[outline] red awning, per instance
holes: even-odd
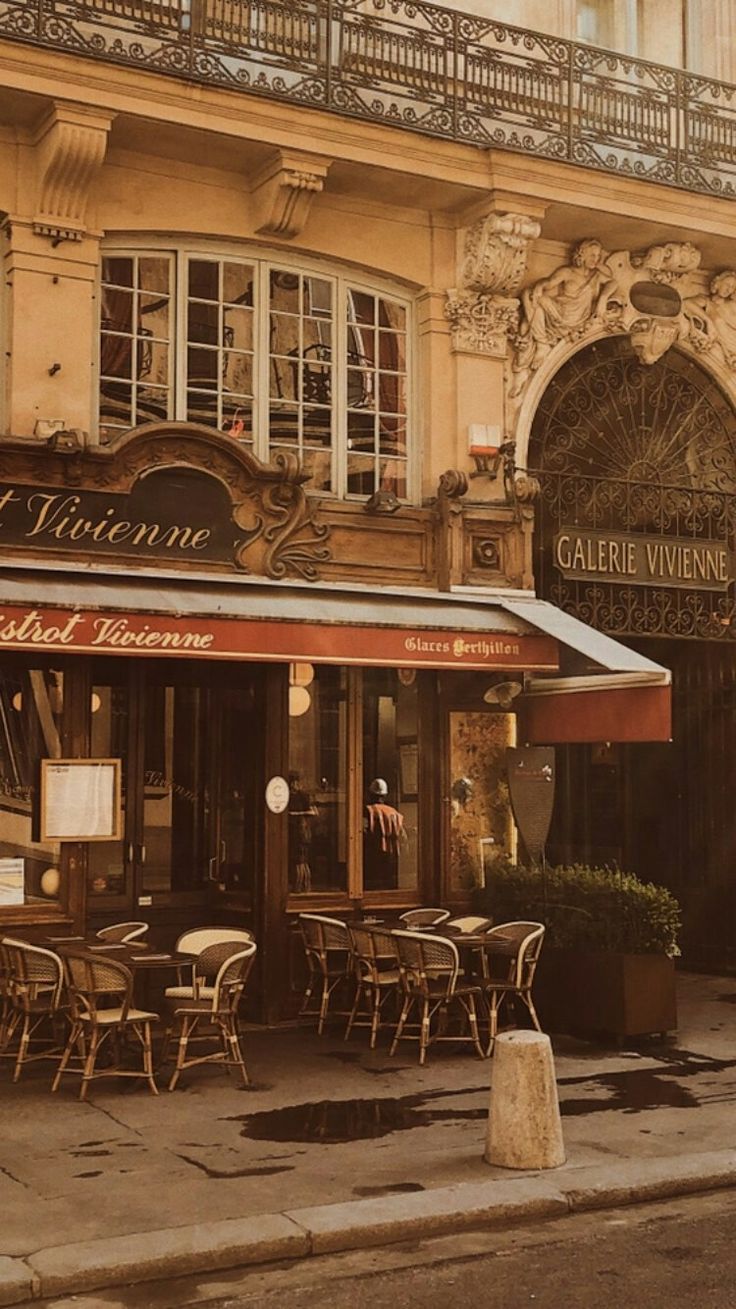
[[[8,567],[0,581],[0,648],[32,651],[342,664],[505,672],[524,685],[524,694],[513,702],[522,720],[522,739],[533,742],[668,740],[670,736],[670,672],[544,601],[502,593],[365,590],[315,584],[264,584],[261,580],[190,577],[89,571],[72,575],[64,571]]]
[[[531,744],[667,741],[672,740],[671,689],[668,679],[646,681],[646,675],[628,673],[610,676],[533,679],[519,704],[520,738]]]

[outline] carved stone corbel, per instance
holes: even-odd
[[[500,214],[492,213],[475,223],[466,233],[460,287],[447,292],[445,311],[451,326],[452,347],[454,351],[505,358],[508,336],[516,331],[519,312],[519,301],[513,294],[518,288],[524,275],[529,244],[539,236],[542,227],[537,220],[522,214]]]
[[[83,106],[59,103],[54,104],[39,126],[35,139],[38,173],[38,196],[33,228],[37,234],[50,237],[55,243],[65,240],[81,241],[86,231],[86,214],[91,186],[104,160],[109,132],[116,115],[90,110]]]
[[[314,199],[322,191],[332,160],[305,152],[278,150],[255,178],[252,189],[255,229],[258,234],[291,238],[300,235],[306,225]]]

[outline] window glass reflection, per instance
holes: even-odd
[[[345,669],[301,663],[290,666],[289,705],[289,885],[291,893],[304,894],[316,891],[347,891],[347,702]]]
[[[363,673],[363,770],[366,789],[364,818],[363,883],[365,891],[401,889],[415,891],[418,885],[419,790],[418,781],[418,684],[415,670],[371,669]]]
[[[64,674],[58,669],[5,666],[0,671],[0,907],[57,901],[60,894],[60,843],[51,841],[41,842],[38,838],[39,801],[38,792],[39,763],[42,758],[50,759],[62,757],[60,732],[64,705]]]

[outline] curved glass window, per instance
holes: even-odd
[[[410,500],[408,303],[338,276],[250,259],[193,252],[120,252],[103,255],[101,281],[99,434],[102,443],[114,442],[124,431],[147,422],[182,420],[208,425],[250,447],[264,461],[283,449],[296,453],[309,477],[308,488],[321,493],[367,498],[380,489]]]

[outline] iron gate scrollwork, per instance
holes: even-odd
[[[537,510],[535,574],[538,593],[597,629],[616,635],[721,640],[736,636],[736,417],[718,386],[695,362],[673,349],[654,365],[642,365],[624,340],[610,339],[586,348],[564,365],[546,391],[534,421],[529,460],[541,487]]]

